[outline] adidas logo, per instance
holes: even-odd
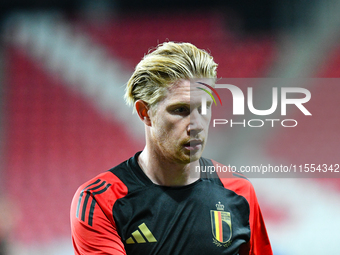
[[[137,230],[132,233],[132,237],[131,237],[126,240],[126,244],[140,243],[153,242],[157,242],[157,241],[151,232],[148,228],[145,223],[142,223],[142,224],[138,226],[139,230]]]

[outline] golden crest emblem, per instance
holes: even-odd
[[[231,243],[232,231],[231,215],[230,212],[225,212],[224,209],[224,205],[219,202],[216,206],[217,210],[211,210],[210,213],[211,217],[212,233],[214,238],[213,239],[214,245],[215,243],[218,247],[219,246],[229,247]]]

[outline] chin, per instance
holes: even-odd
[[[189,164],[190,162],[194,162],[198,160],[199,160],[200,156],[194,155],[192,156],[190,156],[190,160]]]
[[[197,151],[199,152],[191,153],[190,154],[190,162],[193,162],[199,160],[202,154],[202,151]]]
[[[190,153],[182,151],[180,154],[178,154],[175,160],[179,163],[184,164],[188,164],[195,161],[199,160],[202,154],[202,151],[201,150],[194,152],[190,152]]]
[[[190,164],[192,162],[197,160],[195,155],[193,158],[191,155],[185,154],[180,155],[182,156],[177,157],[176,161],[181,164]]]

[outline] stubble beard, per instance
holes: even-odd
[[[183,165],[189,164],[192,160],[193,159],[197,157],[197,155],[191,155],[191,153],[190,152],[186,152],[184,146],[180,143],[175,144],[166,142],[166,137],[165,139],[161,139],[157,141],[157,146],[156,151],[157,150],[161,159],[169,162],[176,163]]]

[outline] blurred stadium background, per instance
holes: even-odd
[[[79,185],[93,176],[114,166],[143,148],[143,127],[123,101],[124,86],[134,67],[149,49],[165,41],[190,42],[211,52],[219,66],[218,76],[226,78],[340,78],[340,0],[295,0],[279,1],[221,0],[199,1],[111,0],[4,1],[0,3],[1,27],[0,56],[0,238],[1,254],[29,255],[52,254],[73,255],[69,222],[69,209],[72,196]],[[340,179],[295,178],[251,179],[257,191],[275,255],[340,254],[339,232],[340,226]],[[228,137],[224,146],[208,146],[206,153],[218,161],[251,164],[258,162],[314,163],[315,159],[330,164],[339,163],[340,141],[340,102],[336,97],[340,94],[340,85],[329,86],[325,85],[311,86],[312,100],[308,107],[314,116],[308,119],[295,114],[301,128],[295,129],[250,130],[246,129],[220,130],[217,137]],[[218,142],[215,133],[209,143]]]

